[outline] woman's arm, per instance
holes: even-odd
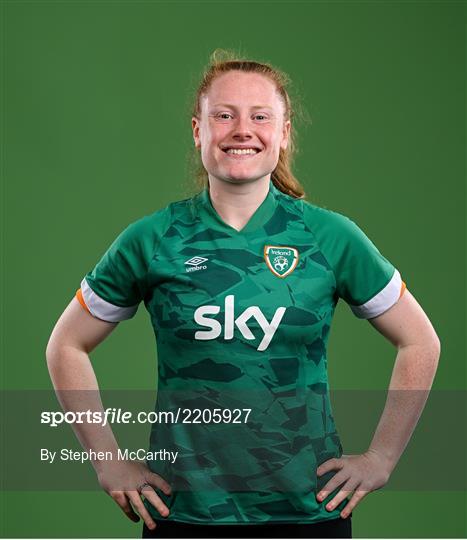
[[[118,323],[111,323],[95,318],[81,306],[75,297],[64,311],[54,328],[47,346],[46,355],[49,372],[58,398],[65,411],[104,411],[95,374],[88,354],[112,332]],[[140,521],[130,502],[135,507],[149,528],[153,529],[156,525],[144,506],[137,488],[146,482],[161,489],[165,494],[170,495],[170,486],[162,479],[150,471],[145,464],[137,462],[124,462],[116,460],[118,445],[110,426],[83,422],[71,425],[85,450],[110,451],[116,458],[111,461],[92,461],[101,485],[133,521]],[[150,486],[146,485],[141,491],[156,509],[165,517],[169,514],[168,509]]]
[[[385,313],[368,321],[398,349],[394,368],[392,373],[386,405],[369,449],[378,453],[386,458],[390,471],[394,469],[413,432],[425,405],[437,369],[440,352],[440,341],[431,323],[423,310],[409,291],[405,291],[400,300]]]
[[[386,404],[368,451],[359,456],[343,456],[339,459],[332,459],[320,465],[316,473],[320,476],[331,470],[339,471],[319,493],[317,498],[321,501],[342,484],[345,483],[341,490],[325,507],[330,511],[354,491],[353,496],[341,513],[341,517],[347,517],[353,509],[368,492],[378,489],[386,484],[409,440],[418,421],[427,399],[437,368],[440,352],[440,341],[429,319],[410,292],[407,289],[397,303],[381,315],[368,321],[397,348],[397,355],[390,383]]]

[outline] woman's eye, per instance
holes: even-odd
[[[222,113],[218,115],[220,116],[219,117],[223,119],[226,119],[232,116],[228,113]]]
[[[264,115],[259,114],[255,116],[255,118],[261,120],[265,120],[266,118],[266,116]]]

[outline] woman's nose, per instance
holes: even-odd
[[[245,118],[239,117],[236,122],[234,126],[234,131],[233,135],[239,137],[251,137],[251,126],[250,122],[248,118]]]

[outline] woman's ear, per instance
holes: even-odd
[[[280,145],[284,151],[287,147],[289,139],[291,128],[291,122],[292,121],[289,120],[285,121],[283,127],[281,144]]]
[[[192,117],[192,125],[193,137],[195,144],[195,146],[198,150],[201,146],[200,137],[199,133],[200,127],[200,122],[198,118],[196,117]]]

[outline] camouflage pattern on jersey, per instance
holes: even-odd
[[[154,451],[162,449],[179,452],[175,463],[154,460],[147,464],[173,486],[172,497],[158,493],[170,509],[170,520],[198,523],[308,523],[337,518],[346,503],[346,499],[331,513],[324,508],[332,496],[318,504],[315,495],[334,473],[317,479],[316,470],[320,464],[343,453],[333,418],[329,396],[326,351],[332,318],[339,296],[349,302],[364,303],[382,290],[396,270],[352,222],[345,217],[283,194],[270,183],[269,194],[240,232],[224,223],[213,207],[207,189],[193,198],[174,203],[139,222],[121,235],[85,280],[107,309],[113,303],[117,312],[144,299],[156,335],[158,356],[158,389],[156,411],[180,411],[177,423],[154,423],[149,447]],[[196,411],[241,411],[240,422],[185,422],[188,413]],[[160,519],[158,512],[146,501],[153,516]]]

